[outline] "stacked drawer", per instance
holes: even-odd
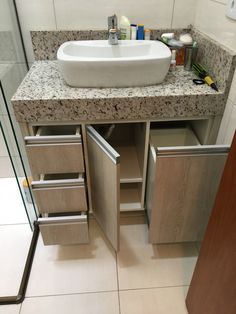
[[[69,125],[63,126],[41,126],[34,129],[34,136],[29,136],[25,137],[25,141],[26,149],[33,177],[32,188],[38,209],[41,216],[38,220],[43,239],[45,245],[61,244],[88,243],[87,205],[86,188],[84,180],[85,171],[84,166],[83,149],[79,126]]]

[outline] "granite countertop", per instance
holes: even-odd
[[[14,96],[12,100],[16,117],[19,122],[56,121],[67,121],[76,120],[80,121],[113,120],[126,120],[157,119],[183,117],[208,116],[222,115],[225,106],[224,91],[216,92],[207,85],[197,85],[193,84],[192,79],[196,76],[191,72],[184,71],[182,67],[177,68],[176,72],[169,72],[163,83],[157,85],[142,87],[120,88],[73,88],[68,86],[64,81],[58,68],[56,61],[37,61],[33,65]]]

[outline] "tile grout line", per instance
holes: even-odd
[[[170,28],[174,27],[173,26],[174,13],[175,7],[175,0],[173,0],[172,14],[171,19],[171,27]]]
[[[116,256],[116,265],[117,281],[118,297],[119,313],[120,314],[121,314],[121,310],[120,295],[120,291],[119,282],[118,267],[118,254],[119,253],[115,252]]]
[[[24,222],[26,223],[14,223],[0,224],[0,227],[9,226],[15,226],[24,225],[28,225],[28,223]]]
[[[56,297],[65,296],[76,295],[93,294],[95,294],[116,292],[119,290],[105,290],[103,291],[81,292],[64,293],[55,294],[41,295],[35,295],[27,296],[26,294],[25,299],[39,298],[50,297]]]
[[[183,285],[166,286],[160,286],[150,287],[136,288],[132,288],[122,289],[119,291],[135,291],[144,290],[159,289],[165,289],[174,288],[189,287],[190,284],[185,284]]]
[[[118,292],[119,305],[120,305],[120,301],[119,294],[120,291],[137,291],[142,290],[161,289],[175,288],[188,287],[189,285],[190,284],[185,284],[183,285],[165,286],[161,286],[145,287],[125,289],[119,289],[119,287],[118,286],[118,290],[106,290],[102,291],[84,292],[65,293],[55,294],[43,295],[27,296],[26,295],[25,299],[39,298],[52,297],[69,296],[74,295],[95,294],[110,293],[114,292]]]
[[[56,30],[58,30],[58,26],[57,23],[58,25],[57,20],[56,13],[55,0],[51,0],[53,1],[53,8],[54,18],[55,22]]]

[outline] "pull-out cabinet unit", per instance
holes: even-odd
[[[72,173],[83,173],[84,169],[83,150],[79,126],[67,125],[63,126],[44,126],[34,127],[34,131],[35,135],[25,137],[25,142],[27,154],[32,174],[35,176],[39,174]]]
[[[213,204],[229,148],[228,146],[206,145],[201,145],[197,136],[191,128],[191,124],[186,123],[183,127],[163,128],[163,123],[158,127],[150,130],[150,143],[147,180],[146,201],[148,215],[150,226],[150,243],[165,243],[191,241],[198,241],[202,239]]]
[[[33,126],[33,135],[25,137],[25,141],[26,149],[33,177],[31,186],[37,205],[38,211],[41,216],[38,220],[40,230],[45,245],[84,243],[88,242],[87,196],[86,194],[85,173],[82,142],[80,132],[80,126],[74,125],[48,125],[46,126]]]
[[[60,244],[58,245],[76,244],[80,243],[81,244],[89,243],[88,226],[87,215],[82,214],[78,215],[79,214],[71,216],[60,216],[39,218],[38,221],[43,240],[45,245],[55,245]]]
[[[86,188],[85,189],[84,179],[82,174],[74,174],[52,175],[42,175],[41,180],[37,181],[33,181],[31,185],[36,201],[38,208],[40,214],[51,213],[76,212],[83,211],[87,211]]]

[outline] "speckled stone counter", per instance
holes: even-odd
[[[188,117],[197,117],[222,115],[225,104],[225,97],[223,91],[216,92],[207,85],[194,85],[192,81],[194,73],[185,71],[181,68],[176,71],[168,74],[165,80],[162,84],[144,87],[120,88],[74,88],[67,86],[63,80],[56,61],[36,61],[32,67],[16,93],[12,100],[16,117],[19,122],[58,121],[77,121],[136,120],[149,119],[156,120],[169,118]]]

